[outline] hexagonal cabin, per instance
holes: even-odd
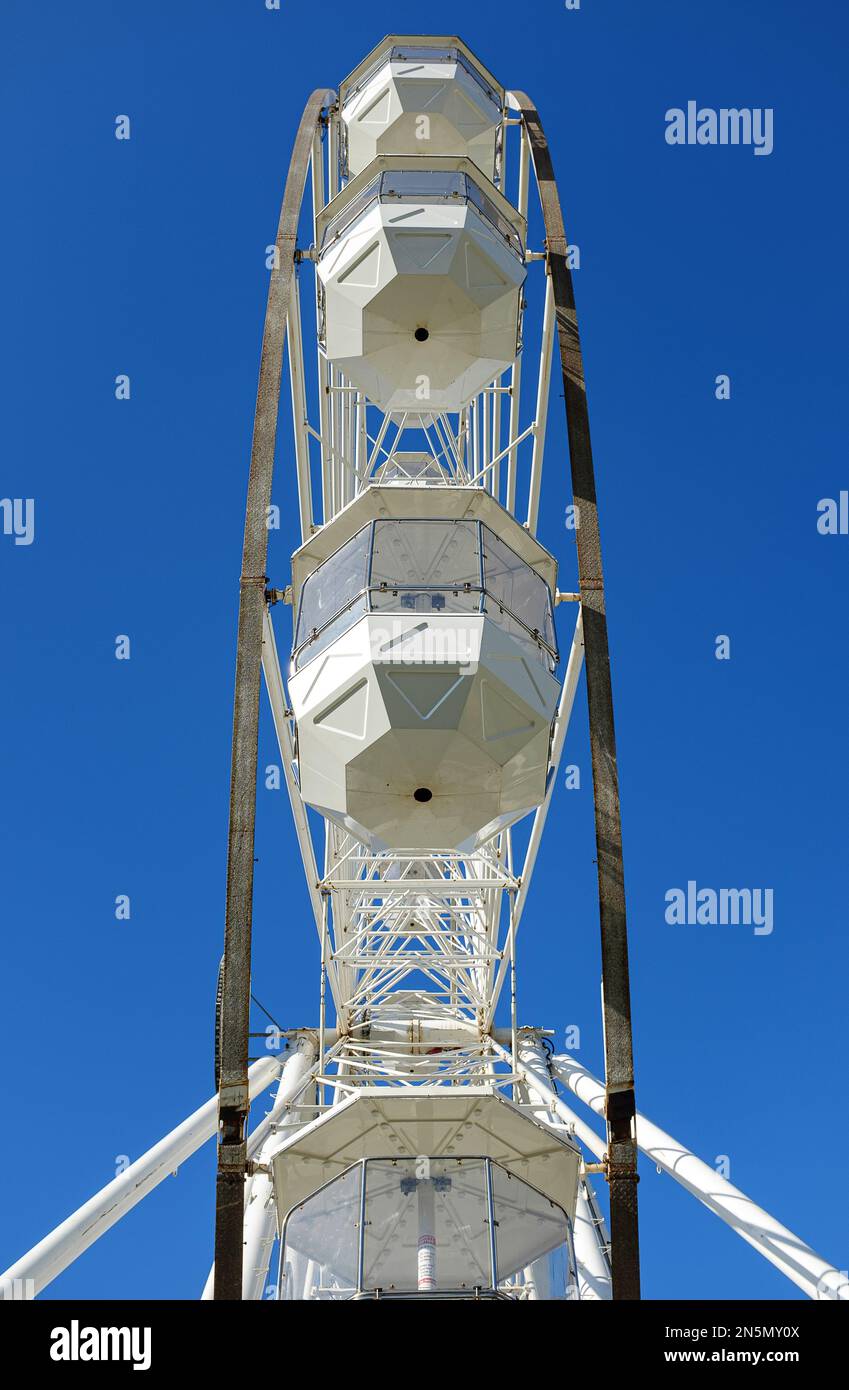
[[[496,181],[500,159],[501,118],[505,100],[504,89],[457,36],[391,35],[384,39],[339,86],[340,113],[343,136],[343,166],[350,177],[360,173],[379,153],[458,155],[471,158],[490,181]]]
[[[552,596],[557,574],[554,558],[486,491],[474,487],[396,486],[371,485],[296,553],[293,563],[296,622],[288,689],[296,721],[298,771],[303,800],[375,849],[470,848],[539,806],[545,795],[552,724],[560,689]]]
[[[323,353],[383,411],[413,410],[422,413],[459,410],[518,356],[523,284],[526,222],[468,158],[380,155],[329,202],[316,218],[320,318],[319,339]]]

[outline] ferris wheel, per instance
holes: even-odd
[[[8,1296],[33,1297],[216,1132],[219,1136],[214,1261],[202,1296],[254,1300],[470,1299],[575,1301],[640,1298],[636,1160],[640,1150],[812,1298],[849,1299],[848,1279],[727,1180],[636,1111],[622,845],[600,533],[572,265],[551,158],[538,109],[522,91],[508,91],[457,36],[390,35],[338,87],[311,95],[295,136],[271,267],[251,457],[239,605],[224,952],[216,1014],[216,1095],[5,1272]],[[551,1042],[557,1028],[523,1027],[516,1006],[517,951],[580,680],[586,680],[597,853],[605,1075],[601,1080]],[[313,921],[290,928],[315,932],[321,979],[314,1017],[279,1034],[283,1048],[250,1063],[251,947],[259,717],[268,699],[292,811],[291,851],[279,875],[282,896],[299,852]],[[558,559],[538,537],[544,461],[568,481],[571,588],[558,588]],[[267,571],[275,453],[285,452],[283,486],[296,504],[300,539],[281,587]],[[545,446],[555,361],[565,403],[569,463]],[[274,1086],[271,1110],[249,1131],[251,1102]],[[281,391],[292,406],[288,443],[277,445]],[[609,1227],[595,1192],[600,1182],[609,1188]]]

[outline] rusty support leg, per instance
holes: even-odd
[[[214,1298],[237,1300],[242,1297],[243,1206],[246,1153],[246,1124],[249,1107],[248,1068],[252,906],[259,705],[267,538],[266,512],[270,503],[284,342],[293,275],[298,224],[315,132],[323,109],[336,99],[333,91],[314,91],[305,109],[296,138],[285,189],[276,242],[276,260],[271,275],[264,328],[249,476],[239,608],[232,748],[221,1035],[221,1070],[219,1096],[220,1137],[216,1192],[215,1265]]]
[[[600,917],[608,1147],[608,1179],[610,1192],[613,1299],[640,1298],[637,1192],[637,1158],[630,994],[620,812],[612,694],[599,524],[585,385],[577,319],[564,224],[550,153],[538,113],[524,93],[514,93],[526,125],[544,218],[548,272],[552,278],[566,411],[573,496],[576,509],[576,537],[583,620],[594,794]]]

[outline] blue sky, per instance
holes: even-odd
[[[839,84],[848,24],[840,4],[718,0],[708,6],[587,0],[573,13],[551,0],[523,12],[498,1],[462,7],[461,34],[505,84],[529,91],[542,111],[581,268],[576,277],[603,524],[625,842],[639,1108],[710,1161],[727,1154],[732,1179],[838,1266],[849,1264],[849,1218],[835,1163],[849,1141],[844,1093],[846,932],[847,607],[849,537],[818,534],[817,502],[849,488],[845,443],[845,98]],[[2,496],[35,498],[34,543],[0,535],[3,903],[2,1044],[7,1090],[0,1259],[3,1268],[212,1092],[212,1009],[222,930],[235,618],[245,489],[267,270],[292,137],[308,91],[341,78],[388,31],[455,31],[457,6],[366,3],[266,9],[261,0],[26,5],[8,0],[4,8],[5,296]],[[581,1059],[600,1070],[599,954],[585,702],[579,698],[566,756],[585,771],[581,789],[556,796],[520,938],[522,1021],[581,1032]],[[46,1297],[194,1297],[211,1259],[214,1151],[208,1146],[52,1286]],[[648,1297],[795,1297],[795,1289],[649,1164],[640,1187],[644,1291]],[[254,972],[255,993],[289,1026],[317,1017],[318,953],[283,792],[260,792]],[[774,108],[775,149],[668,147],[663,114],[693,98],[702,105]],[[775,930],[666,924],[665,893],[688,883],[773,889]],[[549,431],[541,536],[573,574],[560,413]],[[289,435],[281,436],[275,497],[287,519],[272,548],[272,581],[284,585],[295,513]],[[260,763],[276,761],[272,729],[264,717]],[[132,140],[114,140],[115,115],[131,116]],[[131,895],[131,921],[115,921],[115,895]],[[131,661],[114,660],[115,635],[131,636]],[[131,375],[131,400],[114,400],[116,374]],[[717,374],[731,375],[731,400],[716,401]],[[731,660],[715,660],[716,635],[731,637]]]

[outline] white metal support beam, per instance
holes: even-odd
[[[292,283],[287,322],[287,337],[295,454],[298,490],[301,534],[302,541],[308,540],[313,530],[313,520],[306,398],[300,304],[299,282],[296,274]]]
[[[218,1097],[214,1096],[121,1173],[0,1276],[0,1292],[18,1285],[34,1297],[161,1182],[215,1134],[218,1121]],[[248,1074],[251,1101],[271,1084],[280,1071],[281,1059],[269,1056],[252,1063]]]
[[[484,1027],[488,1030],[491,1026],[495,1011],[510,964],[510,955],[515,946],[515,940],[521,921],[557,777],[560,762],[570,721],[584,654],[582,615],[579,609],[555,723],[551,754],[551,768],[545,799],[536,812],[520,878],[520,884],[511,916],[508,940],[491,996]]]
[[[511,443],[507,467],[506,504],[508,511],[515,514],[517,472],[517,454],[516,443],[519,432],[522,368],[523,355],[519,353],[516,358],[511,369],[510,389],[509,436]],[[527,219],[530,159],[527,134],[523,124],[520,134],[518,208],[519,212]]]
[[[262,666],[286,782],[318,935],[321,941],[322,927],[322,913],[321,896],[318,889],[319,875],[305,806],[300,796],[293,772],[294,752],[283,683],[270,614],[266,607],[263,629]]]
[[[810,1247],[689,1150],[640,1114],[636,1118],[638,1147],[648,1158],[711,1210],[813,1300],[849,1300],[849,1277],[815,1253]],[[575,1135],[600,1159],[604,1159],[607,1141],[579,1119],[556,1093],[549,1079],[523,1059],[521,1052],[517,1069],[539,1099],[566,1123],[574,1125]],[[603,1083],[589,1073],[571,1054],[551,1058],[552,1073],[599,1116],[603,1115],[605,1091]],[[503,1047],[493,1041],[493,1050],[511,1066],[513,1061]]]
[[[534,440],[529,488],[527,527],[532,535],[536,534],[538,521],[550,386],[551,368],[554,342],[555,310],[553,283],[551,275],[547,273],[542,334],[542,341],[534,431]]]
[[[849,1277],[816,1254],[808,1245],[682,1144],[638,1112],[636,1119],[638,1146],[648,1158],[711,1210],[809,1296],[814,1299],[849,1300]],[[604,1086],[569,1053],[552,1058],[553,1073],[598,1115],[603,1114]]]
[[[579,1300],[584,1301],[609,1301],[612,1296],[612,1282],[608,1251],[609,1239],[593,1188],[583,1176],[579,1185],[574,1228],[575,1251],[579,1283]]]
[[[261,1170],[249,1177],[246,1184],[245,1217],[245,1253],[243,1267],[243,1301],[258,1301],[262,1299],[266,1283],[270,1256],[276,1234],[276,1214],[271,1176]],[[295,1048],[287,1057],[269,1120],[269,1133],[258,1153],[257,1160],[261,1165],[267,1163],[272,1150],[279,1144],[281,1131],[298,1128],[307,1121],[302,1112],[289,1109],[290,1102],[303,1090],[316,1066],[318,1051],[314,1034],[304,1033],[298,1037]]]

